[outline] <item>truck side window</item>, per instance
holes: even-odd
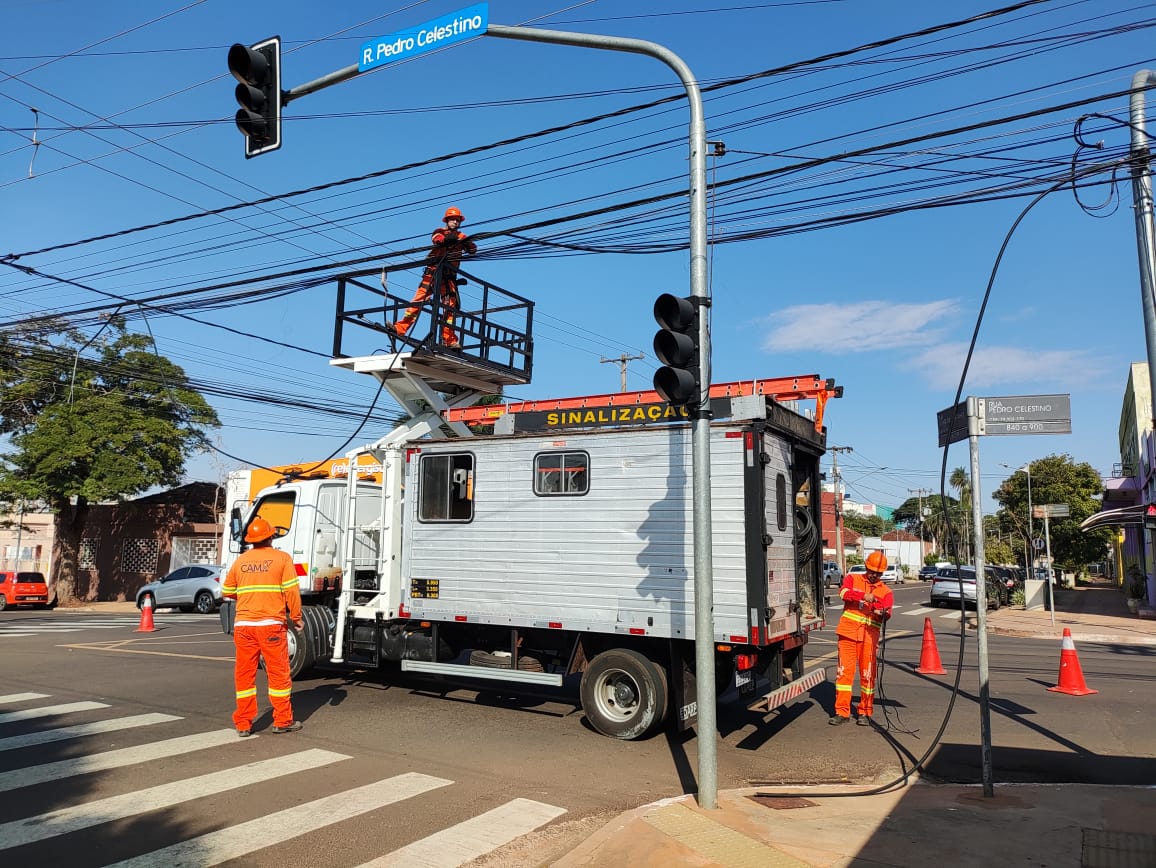
[[[784,475],[780,473],[776,475],[776,496],[777,526],[780,531],[785,531],[787,528],[787,506],[786,479]]]
[[[429,522],[467,522],[473,519],[474,456],[468,454],[423,455],[420,460],[420,490],[418,508],[419,520]]]
[[[589,491],[589,455],[584,452],[550,452],[537,454],[534,459],[534,493],[541,496],[582,495]]]
[[[273,527],[292,528],[296,495],[293,491],[282,491],[267,495],[260,500],[253,515],[266,519]]]

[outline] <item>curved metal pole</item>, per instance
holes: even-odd
[[[713,610],[713,571],[711,542],[709,424],[710,347],[709,314],[703,313],[699,316],[700,390],[698,409],[692,422],[693,518],[696,668],[699,760],[698,801],[701,808],[712,809],[717,806],[717,763]],[[708,308],[710,301],[707,282],[707,231],[705,125],[700,89],[688,66],[674,53],[662,46],[645,40],[489,24],[486,36],[642,54],[659,59],[676,72],[686,89],[691,115],[689,130],[690,162],[690,292]]]

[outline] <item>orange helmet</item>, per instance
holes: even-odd
[[[276,532],[271,524],[264,518],[258,516],[251,521],[244,536],[245,542],[252,543],[258,543],[273,538]]]
[[[887,569],[888,562],[885,554],[881,551],[876,550],[867,556],[865,564],[868,571],[881,574]]]
[[[464,223],[464,218],[461,211],[456,207],[448,207],[443,218],[443,222],[447,222],[451,218],[456,218]]]

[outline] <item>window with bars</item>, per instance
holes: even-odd
[[[96,569],[97,540],[90,538],[80,540],[78,556],[78,568],[89,570]]]
[[[149,573],[156,573],[158,565],[160,548],[160,542],[155,539],[127,539],[122,542],[121,557],[121,569],[126,572]]]

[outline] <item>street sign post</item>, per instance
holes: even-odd
[[[369,40],[361,45],[358,61],[358,72],[365,72],[384,65],[485,35],[488,25],[488,3],[480,3],[386,36]]]

